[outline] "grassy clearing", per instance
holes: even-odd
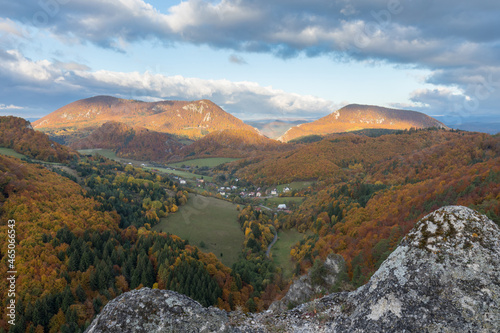
[[[100,155],[109,159],[114,160],[118,162],[126,164],[130,163],[135,166],[139,166],[142,164],[147,163],[147,162],[130,159],[118,157],[114,151],[110,149],[102,149],[98,148],[96,149],[87,149],[79,150],[77,151],[81,154],[88,155]]]
[[[119,159],[114,151],[109,149],[83,149],[77,151],[81,154],[88,155],[96,155],[98,154],[107,158],[115,160]]]
[[[314,183],[311,181],[297,181],[287,184],[283,184],[276,186],[279,192],[282,192],[285,187],[289,187],[291,191],[296,190],[300,190],[308,187],[312,185]]]
[[[97,148],[99,149],[87,149],[79,150],[77,151],[81,154],[88,155],[96,155],[98,154],[109,159],[110,159],[123,163],[127,164],[130,163],[135,166],[139,166],[142,164],[148,163],[147,162],[130,159],[118,157],[114,151],[110,149],[101,149]]]
[[[290,202],[292,202],[298,205],[300,205],[305,198],[306,197],[270,197],[272,198],[263,199],[261,202],[263,205],[272,208],[276,208],[280,204],[287,204],[288,207]]]
[[[198,246],[201,251],[214,253],[225,265],[230,266],[237,261],[239,253],[241,252],[244,236],[237,220],[238,211],[236,209],[237,205],[225,201],[210,197],[205,197],[200,195],[190,194],[187,204],[180,207],[179,211],[164,218],[155,226],[152,229],[156,231],[162,231],[177,235],[183,239],[189,240],[190,244]],[[199,247],[202,240],[205,244],[205,248]]]
[[[154,167],[145,167],[145,169],[152,170],[157,170],[163,173],[176,175],[183,178],[187,181],[193,181],[193,177],[196,178],[202,178],[207,181],[211,182],[213,179],[213,177],[196,174],[185,171],[164,168]]]
[[[19,158],[21,159],[26,157],[26,156],[17,152],[10,148],[8,148],[0,147],[0,154],[2,155],[14,157]]]
[[[178,167],[176,168],[182,167],[182,165],[194,167],[206,167],[213,168],[219,165],[237,160],[239,159],[237,158],[201,158],[199,159],[195,159],[178,162],[170,164],[169,165],[173,167]]]
[[[294,229],[289,230],[283,230],[278,232],[278,240],[272,248],[271,251],[271,256],[273,260],[278,266],[282,268],[284,277],[287,278],[291,278],[293,273],[294,268],[294,264],[292,263],[290,254],[291,248],[305,236],[305,234],[300,233]]]

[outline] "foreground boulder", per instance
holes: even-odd
[[[419,221],[398,247],[381,266],[368,283],[355,291],[332,294],[281,313],[267,312],[251,315],[236,312],[230,313],[214,308],[205,308],[187,297],[171,291],[144,289],[123,294],[108,304],[85,332],[294,332],[497,332],[500,325],[500,232],[498,227],[485,216],[465,207],[448,206],[431,213]]]

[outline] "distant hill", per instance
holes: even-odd
[[[119,122],[111,121],[104,124],[92,132],[86,137],[71,144],[71,148],[78,149],[98,148],[113,149],[117,154],[117,156],[139,160],[148,161],[163,161],[175,154],[182,146],[175,137],[169,134],[156,132],[142,127],[132,127]]]
[[[274,139],[279,137],[283,135],[288,130],[292,127],[308,122],[305,120],[291,120],[265,119],[261,120],[244,121],[245,123],[253,127],[258,129],[262,134],[270,138]]]
[[[45,132],[52,136],[66,136],[68,143],[75,140],[75,137],[83,137],[94,129],[109,121],[118,121],[133,127],[139,126],[159,132],[173,134],[194,139],[198,139],[211,132],[227,129],[242,129],[252,131],[257,131],[237,118],[226,112],[209,100],[202,100],[190,102],[186,101],[169,101],[149,102],[121,99],[109,96],[96,96],[71,103],[34,122],[34,128]]]
[[[34,131],[29,121],[22,118],[11,116],[0,117],[0,147],[11,148],[17,152],[32,158],[49,162],[67,162],[77,155],[77,153],[68,148],[50,140],[46,134]]]
[[[291,128],[277,140],[285,142],[304,136],[346,132],[367,129],[393,129],[426,128],[430,127],[447,128],[444,124],[420,112],[385,108],[376,106],[352,104],[340,109],[324,117],[310,123],[302,124]]]
[[[222,130],[208,134],[203,138],[187,146],[183,147],[180,154],[184,157],[241,157],[258,156],[271,151],[283,151],[288,149],[288,145],[268,138],[252,130]]]

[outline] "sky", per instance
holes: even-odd
[[[15,115],[27,118],[38,118],[76,100],[97,95],[152,101],[167,99],[188,100],[210,99],[240,119],[316,119],[351,103],[367,104],[421,111],[451,124],[477,120],[500,121],[500,2],[496,0],[305,0],[187,0],[183,1],[137,0],[0,0],[0,115]]]

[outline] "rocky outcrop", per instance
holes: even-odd
[[[124,294],[107,304],[101,313],[92,323],[86,332],[408,332],[497,332],[500,325],[500,232],[498,227],[486,217],[468,208],[448,205],[432,213],[422,219],[381,266],[367,284],[352,292],[344,292],[332,294],[282,313],[267,312],[251,315],[235,312],[229,313],[213,308],[206,308],[185,296],[169,291],[152,290],[147,288]]]
[[[309,272],[293,282],[285,296],[280,300],[273,303],[269,309],[272,311],[283,311],[292,306],[296,306],[310,300],[316,295],[321,293],[325,294],[331,291],[331,289],[340,283],[343,277],[347,275],[345,262],[342,256],[335,254],[330,254],[325,261],[321,263],[319,267],[314,266]]]

